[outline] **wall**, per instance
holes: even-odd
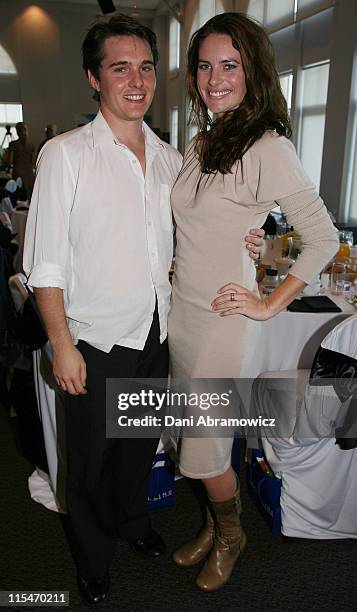
[[[82,113],[95,113],[98,105],[93,101],[91,92],[81,66],[81,44],[86,31],[100,13],[96,6],[78,3],[38,1],[32,4],[24,0],[0,0],[0,44],[6,49],[18,71],[18,80],[0,79],[0,102],[21,102],[23,106],[24,121],[29,125],[30,139],[36,146],[44,137],[44,128],[47,123],[56,122],[62,131],[76,127]],[[148,114],[154,115],[153,126],[167,131],[166,113],[162,111],[161,99],[165,97],[165,70],[160,69],[158,80],[158,101],[154,103]],[[162,31],[165,25],[165,18],[158,18],[156,24],[161,33],[160,38],[163,39]],[[153,26],[152,20],[142,20],[147,26]],[[163,53],[163,67],[166,60]]]
[[[96,16],[96,6],[39,2],[31,6],[26,1],[16,0],[11,2],[0,0],[1,23],[0,28],[0,43],[8,52],[18,71],[20,100],[14,100],[22,103],[24,118],[29,127],[30,138],[36,145],[44,136],[44,127],[47,123],[56,122],[64,131],[77,125],[77,116],[82,113],[96,112],[97,105],[91,99],[91,94],[81,67],[81,56],[80,51],[83,34]],[[5,95],[0,83],[0,101],[11,101]]]
[[[169,18],[164,15],[157,15],[152,21],[151,26],[157,36],[159,53],[160,57],[157,72],[157,83],[155,97],[150,112],[152,119],[152,127],[157,127],[163,132],[169,132],[169,114],[167,110],[168,105],[167,98],[169,94],[167,84],[167,78],[169,59]]]

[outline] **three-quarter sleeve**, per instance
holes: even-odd
[[[339,245],[337,231],[330,218],[323,202],[311,181],[306,174],[296,154],[295,147],[289,140],[274,133],[267,133],[259,142],[257,149],[259,161],[255,166],[256,182],[256,201],[266,207],[267,212],[275,202],[279,205],[287,220],[301,236],[302,242],[302,252],[290,270],[291,274],[308,284],[324,267],[333,257],[337,251]]]
[[[332,223],[323,202],[314,189],[310,189],[278,200],[277,201],[286,217],[289,225],[293,225],[296,231],[301,235],[302,241],[302,251],[297,260],[290,269],[290,273],[308,284],[318,274],[319,274],[336,253],[339,247],[339,242],[336,229]]]
[[[67,291],[68,266],[70,265],[71,249],[69,238],[69,218],[75,192],[75,179],[65,151],[59,142],[54,139],[47,143],[38,158],[35,181],[26,228],[23,267],[28,279],[29,285],[36,287],[57,287]]]

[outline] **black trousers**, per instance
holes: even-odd
[[[151,528],[147,507],[148,481],[152,463],[159,439],[106,439],[105,406],[106,378],[166,378],[168,374],[168,351],[167,340],[160,345],[158,316],[156,308],[152,325],[143,351],[116,346],[107,354],[80,340],[77,346],[86,361],[87,369],[87,394],[82,396],[66,396],[67,481],[66,487],[67,528],[71,549],[79,573],[86,577],[98,577],[107,573],[114,551],[117,538],[139,539]]]

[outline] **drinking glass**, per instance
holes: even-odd
[[[282,280],[286,277],[288,273],[290,268],[293,264],[294,260],[288,257],[286,257],[280,256],[282,257],[277,257],[274,259],[274,263],[276,268],[278,272],[279,279]]]
[[[346,271],[346,264],[342,263],[335,262],[332,264],[331,275],[331,289],[334,294],[343,294],[343,284],[345,279]]]

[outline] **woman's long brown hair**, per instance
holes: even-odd
[[[199,160],[202,173],[212,174],[218,172],[225,174],[231,172],[233,165],[240,160],[250,147],[268,130],[275,130],[280,135],[291,138],[291,128],[286,101],[281,91],[279,79],[275,64],[273,49],[268,37],[263,28],[241,13],[224,13],[214,17],[192,35],[188,52],[187,85],[192,110],[191,122],[194,118],[200,130],[195,142],[195,152]],[[213,33],[229,35],[232,40],[232,45],[240,52],[245,75],[247,92],[239,107],[220,116],[212,121],[198,90],[197,83],[197,74],[200,45],[205,38]]]

